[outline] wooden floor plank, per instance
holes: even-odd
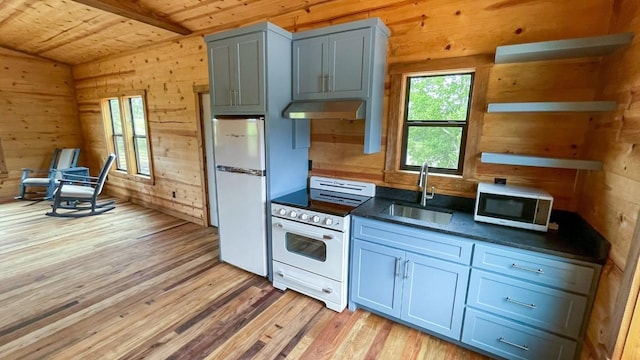
[[[266,279],[219,262],[217,231],[126,202],[118,201],[114,210],[102,215],[78,219],[51,218],[44,215],[51,203],[15,201],[0,206],[0,359],[327,359],[487,359],[480,355],[362,310],[338,313],[326,308],[323,303],[290,290],[283,292],[272,287]]]

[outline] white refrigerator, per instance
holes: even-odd
[[[266,276],[268,272],[267,253],[267,205],[265,146],[265,138],[264,134],[265,122],[263,117],[220,117],[213,118],[214,155],[216,174],[216,191],[217,195],[220,260],[261,276]]]

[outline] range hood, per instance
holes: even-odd
[[[339,119],[350,120],[365,119],[365,111],[364,100],[347,100],[337,101],[297,101],[291,102],[283,112],[283,116],[293,119]]]

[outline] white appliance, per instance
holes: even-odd
[[[479,183],[477,193],[474,215],[474,220],[483,222],[539,231],[547,231],[553,204],[553,197],[547,192],[540,189],[499,184]]]
[[[304,190],[292,193],[272,200],[271,208],[273,267],[273,286],[282,290],[289,288],[323,301],[329,309],[340,312],[347,306],[349,242],[350,217],[349,212],[375,195],[375,184],[320,177],[311,177],[309,191]]]
[[[216,175],[216,188],[218,209],[220,260],[259,275],[266,276],[268,272],[267,237],[267,221],[266,208],[267,200],[265,155],[264,118],[230,117],[215,117],[213,121],[214,152]]]

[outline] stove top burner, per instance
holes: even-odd
[[[315,211],[330,214],[341,216],[346,216],[355,208],[369,199],[369,196],[347,194],[343,193],[318,189],[305,189],[285,195],[272,200],[273,203],[292,206],[302,209]]]

